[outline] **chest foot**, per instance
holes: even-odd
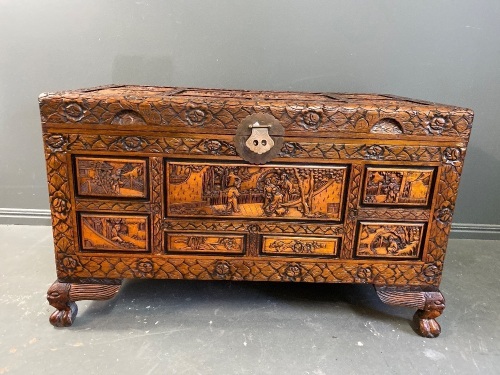
[[[47,299],[50,305],[57,309],[51,315],[49,319],[50,323],[56,327],[67,327],[71,326],[76,318],[78,311],[76,301],[85,300],[107,300],[113,298],[119,291],[121,284],[121,280],[93,280],[93,282],[83,283],[68,283],[56,281],[52,284],[47,293]]]
[[[420,287],[418,286],[412,287],[375,286],[376,291],[380,299],[385,303],[390,305],[414,308],[418,309],[414,315],[413,320],[415,330],[423,337],[432,338],[439,336],[441,332],[441,328],[439,324],[436,320],[442,313],[445,307],[445,301],[443,296],[437,287]]]

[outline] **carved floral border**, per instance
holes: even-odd
[[[89,151],[159,153],[170,155],[178,154],[183,155],[232,156],[237,157],[236,149],[232,141],[207,138],[173,137],[98,135],[68,134],[56,134],[46,133],[43,138],[50,152],[68,152]],[[466,149],[462,147],[412,145],[370,144],[353,142],[338,144],[323,142],[285,142],[278,158],[313,158],[333,160],[344,159],[350,159],[376,161],[402,161],[425,162],[439,162],[456,166],[462,162]]]
[[[299,94],[296,98],[297,105],[288,105],[282,102],[258,103],[238,99],[234,96],[230,101],[203,99],[171,98],[160,93],[138,93],[133,90],[120,89],[121,98],[105,100],[88,92],[74,92],[52,95],[41,98],[40,103],[42,118],[45,123],[79,123],[92,125],[101,124],[142,125],[169,127],[182,127],[186,129],[201,129],[210,130],[233,129],[247,116],[253,113],[267,113],[277,118],[288,131],[369,133],[372,126],[388,118],[398,121],[404,134],[410,135],[457,136],[464,138],[469,137],[473,114],[470,110],[428,103],[425,106],[406,101],[388,99],[383,101],[365,99],[365,103],[359,105],[347,104],[340,102],[321,102],[323,95],[319,94],[314,102],[303,102]]]
[[[59,254],[57,264],[59,281],[72,280],[79,278],[130,278],[139,277],[161,279],[237,280],[258,281],[288,281],[342,283],[368,283],[390,285],[438,285],[434,269],[430,266],[422,264],[402,264],[342,262],[310,261],[301,261],[291,262],[276,260],[266,260],[219,258],[179,258],[157,256],[153,258],[139,257],[94,257]]]

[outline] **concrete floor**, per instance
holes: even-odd
[[[500,241],[451,240],[441,287],[447,301],[447,308],[439,320],[444,331],[438,339],[425,339],[416,335],[409,324],[413,313],[411,309],[389,307],[381,303],[370,286],[178,281],[126,281],[117,297],[110,301],[79,301],[79,315],[72,328],[54,329],[47,320],[53,310],[44,299],[46,291],[55,278],[50,227],[37,226],[0,226],[1,277],[0,282],[0,374],[86,374],[306,374],[500,374],[500,293],[497,268],[500,264]]]

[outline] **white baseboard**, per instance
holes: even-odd
[[[9,208],[0,208],[0,224],[35,225],[51,225],[50,210],[44,209],[31,209]],[[487,239],[500,240],[500,224],[483,224],[461,223],[454,223],[452,226],[451,238],[469,239]]]
[[[471,239],[481,239],[500,240],[500,224],[486,224],[464,223],[453,223],[450,238]]]
[[[32,209],[10,208],[0,208],[0,224],[7,224],[30,225],[51,225],[51,221],[50,210],[46,209]]]

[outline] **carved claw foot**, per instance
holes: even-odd
[[[420,310],[415,313],[413,319],[416,329],[421,336],[429,338],[434,338],[438,336],[441,332],[441,328],[439,324],[435,319],[431,319],[421,318],[419,315]]]
[[[56,327],[67,327],[71,326],[76,318],[78,312],[78,308],[75,302],[82,300],[105,300],[113,298],[118,292],[121,285],[121,280],[101,280],[102,283],[84,283],[80,284],[74,283],[66,283],[57,281],[52,284],[47,293],[47,299],[50,305],[57,309],[52,313],[49,319],[50,323]]]
[[[438,336],[441,332],[441,328],[439,324],[435,319],[441,315],[445,307],[445,299],[437,287],[403,287],[381,286],[375,286],[376,291],[380,299],[385,303],[391,305],[400,306],[418,309],[414,315],[413,320],[416,330],[422,337],[433,338]]]

